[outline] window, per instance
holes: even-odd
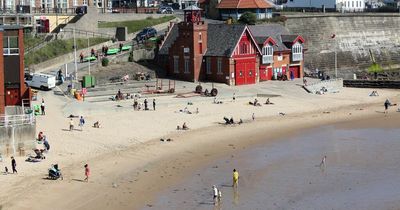
[[[212,73],[211,70],[211,59],[212,58],[208,57],[206,59],[206,72],[207,74],[211,74]]]
[[[11,36],[9,37],[4,37],[3,40],[3,55],[19,55],[18,37],[16,36]]]
[[[217,74],[222,74],[222,59],[220,58],[218,58],[217,63]]]
[[[199,43],[199,54],[203,54],[202,45],[202,43]]]
[[[269,63],[273,63],[273,47],[271,45],[267,45],[262,48],[262,63],[265,64]]]
[[[198,42],[202,42],[202,33],[200,31],[199,35],[199,39]]]
[[[189,68],[190,68],[189,64],[190,66],[190,62],[189,57],[185,57],[184,60],[184,73],[186,73],[186,74],[190,73]]]
[[[83,5],[87,5],[87,0],[83,0]]]
[[[303,46],[299,43],[298,42],[296,43],[292,46],[292,61],[298,61],[302,60],[303,48]]]
[[[174,64],[174,73],[179,73],[179,57],[178,56],[174,56],[173,60]]]
[[[354,7],[354,1],[352,1],[352,7]]]
[[[247,54],[248,53],[248,49],[246,48],[248,48],[246,43],[242,43],[240,50],[240,54]]]
[[[73,6],[78,6],[78,0],[73,0]]]

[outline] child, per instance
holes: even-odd
[[[88,181],[90,174],[90,170],[88,164],[86,164],[84,165],[85,171],[85,177],[84,181],[88,182]]]

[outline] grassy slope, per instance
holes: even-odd
[[[32,64],[37,64],[56,57],[73,51],[73,39],[68,39],[70,40],[56,40],[51,42],[44,47],[34,52],[29,53],[25,57],[25,65],[28,66]],[[91,46],[99,44],[108,41],[108,39],[102,38],[90,38],[90,44]],[[76,39],[77,45],[77,49],[82,49],[87,47],[87,39]]]
[[[98,25],[101,28],[120,27],[128,27],[128,33],[131,33],[139,31],[146,27],[148,27],[167,22],[175,18],[174,16],[164,16],[160,18],[149,18],[142,20],[125,21],[121,22],[103,22]]]

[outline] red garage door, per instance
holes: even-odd
[[[236,60],[235,71],[235,79],[236,85],[255,84],[256,78],[256,60],[257,59],[254,58],[250,59]]]
[[[291,66],[289,67],[290,75],[291,76],[292,74],[294,78],[300,78],[300,66]]]

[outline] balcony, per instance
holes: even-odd
[[[262,64],[268,64],[273,63],[273,56],[271,55],[263,55],[262,58]]]
[[[303,59],[303,54],[301,53],[292,53],[292,61],[302,61]]]

